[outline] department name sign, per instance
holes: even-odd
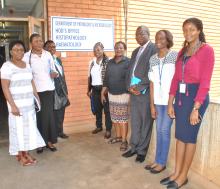
[[[60,17],[52,16],[51,19],[52,27],[51,32],[52,40],[55,42],[57,51],[93,51],[93,47],[96,42],[102,42],[106,51],[114,51],[114,24],[113,20],[100,19],[82,18],[64,17]]]

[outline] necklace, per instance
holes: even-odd
[[[201,41],[197,41],[197,43],[192,47],[187,47],[187,55],[192,56],[194,54],[196,54],[194,53],[198,50],[202,43]]]

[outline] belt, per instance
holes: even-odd
[[[97,86],[92,86],[92,89],[97,90],[102,90],[102,85],[95,85]]]

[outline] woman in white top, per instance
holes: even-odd
[[[105,118],[105,123],[106,131],[104,137],[105,138],[107,139],[111,137],[111,132],[112,124],[110,116],[109,107],[109,102],[106,93],[106,102],[102,105],[101,98],[101,91],[103,86],[103,82],[105,75],[107,65],[109,60],[107,56],[105,55],[104,51],[104,47],[102,43],[101,42],[97,42],[93,47],[94,57],[89,66],[88,83],[88,87],[87,96],[91,98],[92,109],[93,113],[96,117],[96,127],[92,132],[93,134],[97,134],[103,130],[102,123],[102,113],[104,108]]]
[[[145,165],[145,169],[150,170],[151,173],[155,174],[159,173],[165,169],[166,167],[167,158],[169,150],[170,140],[170,133],[172,122],[173,120],[169,117],[167,113],[167,109],[169,94],[170,87],[172,79],[174,74],[175,68],[175,64],[177,56],[176,52],[169,50],[173,45],[173,37],[171,33],[167,30],[161,30],[156,33],[155,39],[155,43],[158,49],[158,53],[154,55],[150,58],[150,68],[149,72],[150,86],[150,94],[151,110],[152,118],[156,120],[157,134],[157,138],[156,155],[154,163],[149,165]]]
[[[8,121],[9,125],[9,151],[10,155],[16,155],[18,161],[23,165],[30,165],[36,163],[36,159],[31,156],[28,152],[30,150],[45,146],[45,143],[39,132],[37,128],[36,121],[36,115],[34,103],[34,95],[39,101],[39,99],[33,80],[32,71],[29,65],[22,60],[25,50],[23,42],[19,41],[15,41],[10,43],[9,47],[11,58],[11,60],[4,63],[1,69],[1,81],[4,94],[7,102],[9,113]]]
[[[53,152],[57,150],[54,145],[57,141],[57,132],[54,119],[54,113],[53,109],[54,101],[54,91],[55,87],[54,82],[54,78],[58,76],[58,74],[56,71],[53,58],[51,54],[43,49],[43,43],[42,39],[40,35],[35,33],[30,36],[30,41],[32,49],[24,55],[24,60],[29,63],[32,69],[33,73],[33,77],[36,87],[41,103],[41,110],[37,114],[37,125],[40,132],[44,140],[47,145],[47,148]],[[37,153],[43,153],[43,148],[37,149]]]

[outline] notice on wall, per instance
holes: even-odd
[[[93,51],[93,47],[95,43],[99,42],[103,43],[105,51],[114,51],[114,24],[113,20],[101,19],[85,18],[63,17],[51,16],[51,36],[56,45],[57,51]]]

